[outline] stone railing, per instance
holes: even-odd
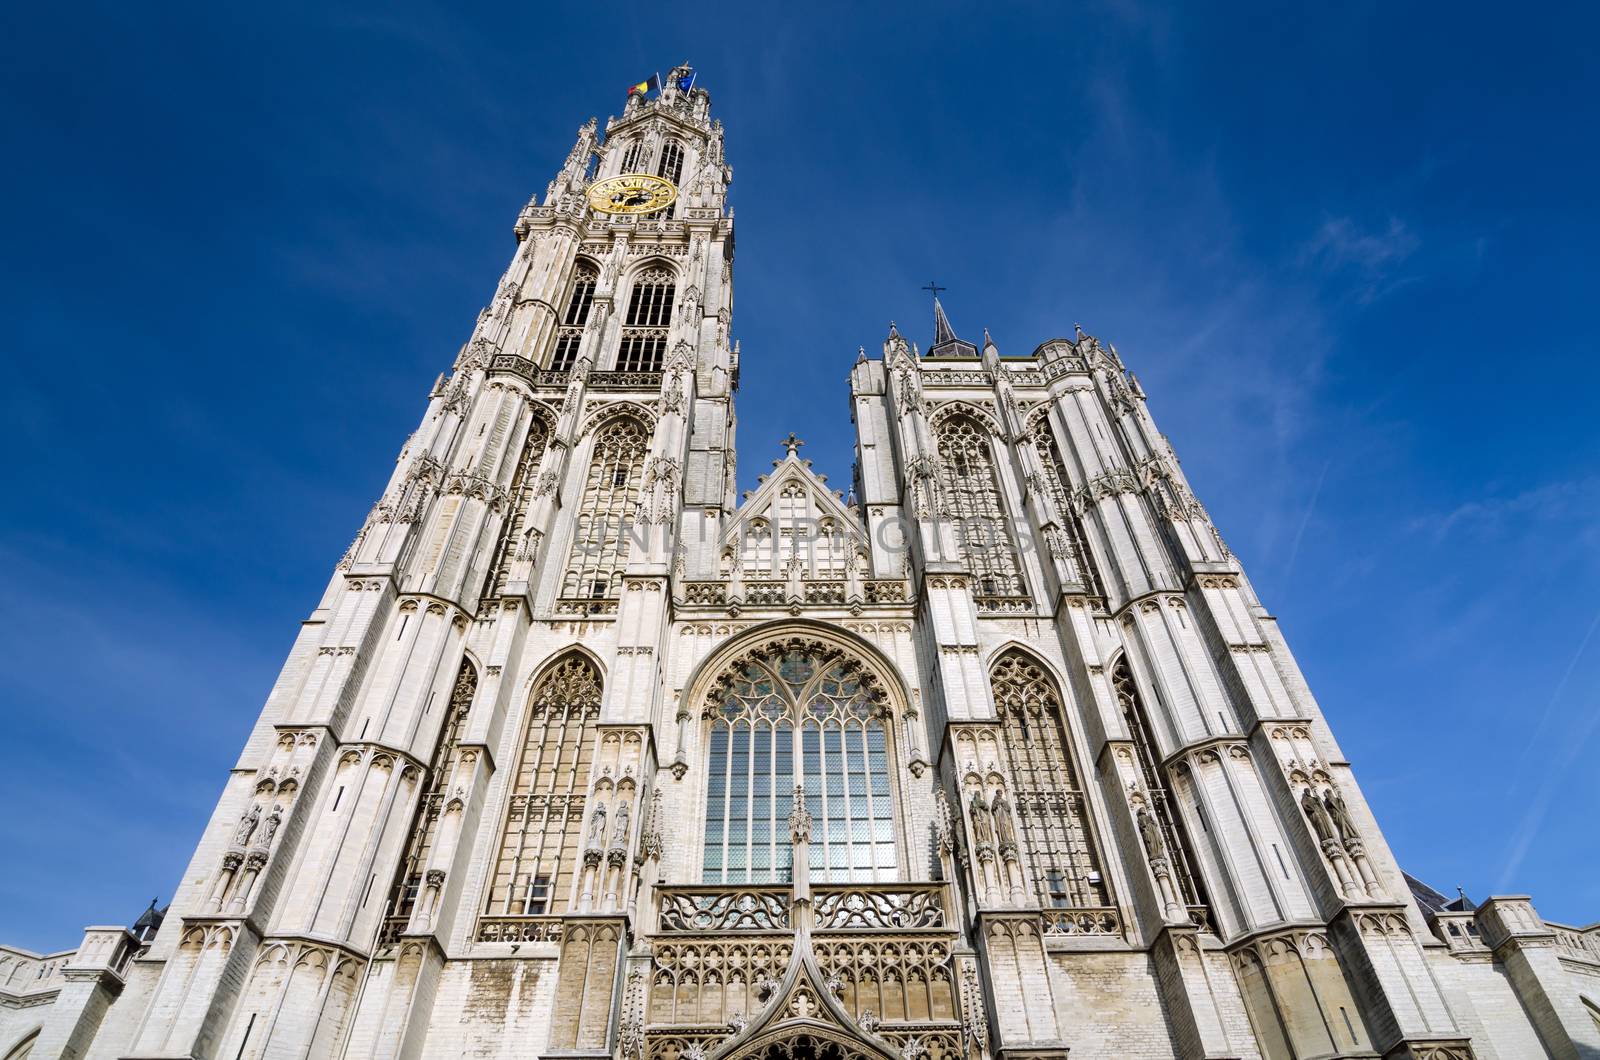
[[[659,371],[592,371],[588,377],[587,385],[589,390],[660,390],[663,374]]]
[[[1089,908],[1050,908],[1043,910],[1044,935],[1048,936],[1121,936],[1122,926],[1117,909],[1110,907],[1093,907]]]
[[[869,580],[864,585],[866,603],[876,604],[903,603],[907,601],[907,588],[905,582],[898,580]]]
[[[0,995],[27,995],[58,989],[63,982],[62,969],[77,951],[67,951],[46,955],[35,954],[28,951],[0,945]]]
[[[815,924],[818,931],[903,930],[945,928],[948,922],[943,899],[943,888],[936,884],[892,884],[873,886],[822,884],[814,887]]]
[[[1209,907],[1204,905],[1191,905],[1186,907],[1190,923],[1197,929],[1204,932],[1215,934],[1215,927],[1212,922]]]
[[[1025,614],[1034,612],[1034,602],[1028,596],[1004,595],[977,595],[976,600],[977,610],[983,614]]]
[[[570,371],[542,369],[527,358],[516,354],[496,353],[489,360],[490,371],[504,371],[518,376],[539,387],[564,388],[570,380]],[[587,387],[591,390],[659,390],[663,377],[661,371],[591,371],[587,377]]]
[[[687,581],[682,583],[684,602],[688,604],[721,606],[727,602],[726,582],[691,582]]]
[[[791,929],[789,914],[789,889],[788,885],[746,886],[709,885],[663,888],[660,892],[659,924],[661,932],[708,933],[730,931],[787,931]]]
[[[562,921],[560,917],[546,916],[485,916],[478,919],[475,938],[479,942],[559,942],[562,937]]]
[[[555,613],[559,615],[610,615],[617,613],[618,603],[615,599],[597,598],[564,598],[556,600]]]
[[[1563,956],[1600,964],[1600,923],[1583,928],[1546,921],[1546,926],[1555,933],[1557,944]]]
[[[942,885],[931,883],[891,883],[881,885],[819,884],[812,887],[815,929],[820,933],[898,932],[950,928]],[[697,934],[729,932],[791,932],[794,927],[790,913],[790,887],[786,884],[765,885],[692,885],[659,888],[659,932]]]
[[[1487,953],[1487,947],[1481,938],[1474,913],[1465,910],[1462,912],[1440,912],[1432,915],[1434,932],[1454,954]]]
[[[762,579],[745,581],[738,603],[746,607],[782,607],[797,602],[805,606],[828,606],[841,607],[851,603],[848,582],[838,579],[804,579],[799,582],[800,594],[797,599],[791,599],[789,582],[784,580]],[[730,602],[728,581],[681,581],[683,603],[689,605],[722,607]],[[862,603],[870,605],[903,604],[909,601],[906,583],[898,580],[870,580],[862,583]],[[1026,609],[1031,611],[1031,602]]]

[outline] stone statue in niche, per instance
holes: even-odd
[[[1330,787],[1323,800],[1329,815],[1341,839],[1346,842],[1359,839],[1359,835],[1342,795],[1336,787]]]
[[[996,842],[991,811],[981,791],[976,791],[973,796],[969,809],[973,830],[975,845],[979,847],[991,846]]]
[[[260,810],[258,806],[252,805],[247,813],[241,816],[234,838],[234,845],[238,847],[246,846],[255,830],[260,819]]]
[[[1148,810],[1141,808],[1137,814],[1137,826],[1148,857],[1153,861],[1165,857],[1165,843],[1154,817]]]
[[[1016,847],[1017,841],[1014,823],[1009,804],[1002,792],[996,792],[991,805],[991,811],[999,844],[1002,849]]]
[[[281,823],[283,814],[281,806],[275,804],[263,823],[257,841],[258,846],[265,849],[270,847],[277,831]]]
[[[1312,789],[1308,787],[1304,790],[1301,800],[1301,806],[1317,835],[1319,842],[1326,842],[1334,838],[1334,825],[1327,809]]]
[[[605,837],[606,811],[604,804],[596,807],[592,817],[585,847],[592,849],[599,849],[603,846]]]

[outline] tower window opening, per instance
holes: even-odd
[[[576,271],[565,311],[557,330],[556,342],[550,365],[552,371],[570,371],[576,361],[597,285],[598,274],[593,265],[581,262]]]
[[[633,284],[616,367],[620,371],[660,371],[664,362],[668,331],[671,325],[675,294],[674,276],[666,267],[656,266],[639,275]]]

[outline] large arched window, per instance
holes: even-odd
[[[989,432],[970,415],[954,415],[944,421],[938,429],[938,446],[944,467],[944,481],[951,517],[955,522],[959,548],[976,582],[977,597],[1025,596],[1016,552],[1000,492],[999,482],[990,453]]]
[[[1103,600],[1105,595],[1102,581],[1087,543],[1082,522],[1072,505],[1068,487],[1070,480],[1053,433],[1047,421],[1041,417],[1033,426],[1032,439],[1057,516],[1061,520],[1072,551],[1074,564],[1089,594]]]
[[[576,269],[568,302],[557,331],[556,341],[550,364],[551,371],[570,371],[577,358],[598,280],[598,273],[594,266],[586,262],[580,262]]]
[[[1147,713],[1125,655],[1121,655],[1112,671],[1112,678],[1125,723],[1133,740],[1143,782],[1149,796],[1150,804],[1166,848],[1174,852],[1172,860],[1182,900],[1191,905],[1207,904],[1204,890],[1194,870],[1194,859],[1181,822],[1174,813],[1159,757],[1151,737]]]
[[[1001,655],[990,672],[995,705],[1005,727],[1006,747],[1014,784],[1015,806],[1024,853],[1042,907],[1104,907],[1110,905],[1108,887],[1103,879],[1087,806],[1068,737],[1062,704],[1055,683],[1037,662],[1015,648]]]
[[[625,564],[633,517],[639,500],[644,465],[650,442],[649,432],[635,419],[619,417],[606,424],[595,437],[582,501],[576,509],[574,537],[562,588],[562,599],[588,601],[613,599],[619,594],[622,569]]]
[[[708,701],[707,805],[703,865],[703,881],[732,883],[785,881],[792,877],[792,846],[788,822],[795,786],[801,786],[813,823],[810,846],[810,876],[819,881],[890,881],[899,877],[891,779],[890,721],[882,696],[860,664],[841,651],[818,644],[773,644],[741,659]]]
[[[550,667],[537,684],[530,703],[524,738],[511,784],[509,806],[485,910],[487,916],[532,916],[563,912],[567,906],[573,875],[580,863],[584,802],[589,782],[594,726],[601,707],[601,683],[598,671],[590,658],[573,651]]]
[[[671,324],[675,295],[674,274],[664,266],[655,266],[640,273],[634,279],[616,367],[620,371],[660,371],[664,360],[668,331]]]
[[[434,841],[445,795],[460,758],[459,740],[476,691],[478,680],[477,671],[470,660],[463,659],[441,723],[441,732],[425,781],[426,787],[413,819],[410,840],[391,892],[390,903],[391,922],[403,925],[410,917],[421,889],[423,875]]]

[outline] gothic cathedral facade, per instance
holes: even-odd
[[[724,203],[731,172],[707,93],[677,71],[654,97],[635,95],[601,135],[590,120],[545,195],[520,213],[513,259],[299,635],[159,926],[90,928],[81,948],[55,956],[0,949],[0,1047],[20,1056],[179,1058],[579,1057],[600,1060],[1026,1060],[1033,1058],[1600,1057],[1600,932],[1545,923],[1525,896],[1447,904],[1403,875],[1287,645],[1185,477],[1115,348],[1081,331],[1017,357],[957,337],[939,305],[925,353],[891,327],[878,357],[860,356],[848,374],[858,459],[849,497],[815,474],[792,438],[756,489],[740,499],[734,477],[733,217]]]

